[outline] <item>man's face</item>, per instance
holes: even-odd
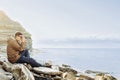
[[[18,41],[20,41],[22,37],[22,35],[18,35],[20,36],[17,36],[14,38]]]

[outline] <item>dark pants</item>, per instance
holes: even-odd
[[[15,62],[18,63],[25,63],[29,64],[33,67],[38,67],[43,66],[41,64],[37,62],[32,58],[31,59],[28,51],[27,49],[25,50],[20,52],[20,56],[21,54],[20,58]]]

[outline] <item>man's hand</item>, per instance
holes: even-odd
[[[22,34],[21,38],[21,42],[26,42],[26,40],[24,36]]]

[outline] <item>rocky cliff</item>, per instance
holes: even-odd
[[[28,42],[26,46],[29,50],[30,49],[32,45],[31,34],[26,31],[20,24],[20,23],[17,22],[12,20],[2,11],[0,11],[0,46],[3,46],[1,47],[6,46],[7,42],[6,44],[7,39],[11,36],[15,36],[13,35],[18,31],[22,32],[25,36]]]

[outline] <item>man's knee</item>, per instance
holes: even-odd
[[[29,62],[33,63],[36,62],[33,58],[29,58]]]

